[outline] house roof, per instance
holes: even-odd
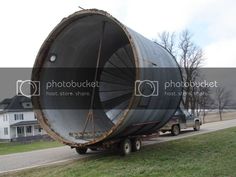
[[[32,106],[31,99],[22,95],[15,95],[15,96],[11,98],[7,98],[0,102],[0,109],[3,109],[0,112],[9,112],[26,111],[32,111]]]
[[[35,125],[39,124],[37,120],[33,121],[23,121],[10,125],[13,126],[24,126],[31,125]]]

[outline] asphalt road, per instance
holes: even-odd
[[[0,155],[0,174],[13,171],[17,171],[30,168],[52,164],[60,163],[68,161],[80,159],[84,158],[98,154],[105,153],[103,152],[93,152],[89,151],[88,154],[82,156],[77,154],[74,150],[67,146],[52,148],[41,150],[37,150],[29,152],[11,154],[9,155]],[[196,132],[191,129],[183,130],[180,135],[176,136],[171,136],[169,133],[161,134],[161,136],[157,138],[153,138],[147,141],[142,142],[144,145],[148,145],[155,144],[168,141],[179,139],[196,135],[202,134],[219,130],[227,128],[236,126],[236,119],[231,120],[226,121],[209,123],[202,125],[200,131]]]

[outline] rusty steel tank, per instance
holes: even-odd
[[[76,101],[71,101],[67,97],[55,98],[42,93],[39,97],[32,95],[32,101],[36,116],[40,124],[50,136],[59,141],[72,147],[89,146],[116,139],[125,137],[152,134],[162,127],[171,117],[180,103],[181,98],[181,94],[173,96],[166,96],[165,91],[162,87],[165,82],[174,81],[182,81],[181,72],[177,63],[173,56],[161,46],[154,42],[148,39],[124,25],[105,11],[94,9],[87,9],[76,12],[62,20],[53,30],[42,45],[37,56],[32,74],[32,81],[38,81],[43,82],[50,79],[58,80],[62,77],[68,80],[72,78],[77,80],[84,79],[99,81],[99,88],[90,90],[91,92],[90,96],[76,98]],[[90,69],[87,70],[88,74],[78,75],[72,75],[69,71],[80,68],[100,68],[90,74]],[[151,94],[145,92],[137,93],[136,86],[145,85],[152,88]],[[93,102],[100,105],[99,109],[94,108]],[[181,88],[174,88],[174,92],[181,92]],[[56,68],[64,68],[63,72],[59,72]],[[43,69],[45,68],[53,68],[50,72]],[[87,107],[77,107],[77,105],[87,105]],[[66,107],[59,107],[63,104]],[[111,68],[111,73],[107,72]]]

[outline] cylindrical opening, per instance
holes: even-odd
[[[39,116],[39,121],[43,122],[44,126],[48,132],[56,138],[62,139],[64,141],[82,144],[85,143],[90,143],[100,137],[105,137],[108,132],[123,118],[124,112],[128,107],[133,94],[136,75],[135,70],[130,68],[135,68],[134,54],[129,40],[123,28],[114,20],[103,15],[97,14],[83,14],[65,21],[58,25],[54,31],[49,37],[50,46],[44,44],[47,50],[42,49],[37,58],[36,66],[51,68],[95,68],[99,67],[101,69],[97,74],[97,80],[100,84],[99,89],[95,89],[94,102],[100,109],[95,109],[91,113],[90,106],[93,95],[82,97],[73,102],[69,101],[67,97],[63,97],[56,99],[46,95],[41,95],[39,100],[40,104],[47,108],[45,105],[55,105],[63,104],[68,106],[67,109],[43,109]],[[93,80],[95,73],[90,73],[82,76],[78,74],[73,75],[70,73],[63,73],[63,78],[70,80]],[[53,78],[53,80],[60,80],[61,74],[50,72],[50,77],[47,72],[42,71],[38,80],[43,81]],[[76,105],[86,105],[87,109],[70,109],[70,106],[74,108]],[[92,93],[93,89],[89,91]]]
[[[168,121],[175,111],[180,102],[182,93],[182,88],[169,88],[165,89],[164,83],[169,81],[178,82],[182,81],[182,76],[177,64],[172,55],[168,53],[165,49],[132,30],[122,25],[114,18],[105,12],[94,9],[78,12],[62,20],[51,33],[42,46],[39,52],[34,66],[35,68],[32,74],[32,80],[43,82],[39,90],[45,90],[45,83],[48,81],[68,81],[72,80],[79,81],[94,81],[99,83],[99,87],[94,88],[92,87],[87,88],[89,95],[82,97],[60,95],[55,97],[42,92],[40,96],[32,97],[32,101],[39,121],[43,128],[54,138],[62,142],[71,146],[91,145],[99,142],[103,142],[111,139],[120,138],[128,136],[147,135],[157,131],[160,128]],[[62,88],[56,88],[59,92]],[[167,93],[172,93],[170,97]]]

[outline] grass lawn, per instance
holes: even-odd
[[[89,158],[85,160],[79,160],[58,165],[53,165],[46,167],[36,168],[15,173],[8,174],[5,176],[22,177],[74,177],[81,176],[94,177],[101,176],[105,177],[124,176],[124,177],[131,176],[139,177],[137,176],[169,177],[236,177],[236,127],[216,132],[192,137],[180,140],[173,141],[145,147],[139,152],[133,153],[131,155],[124,157],[112,154]]]
[[[35,150],[48,148],[62,146],[62,144],[55,141],[36,141],[38,142],[26,143],[13,142],[9,143],[0,143],[0,155],[4,155],[14,153],[30,151]]]

